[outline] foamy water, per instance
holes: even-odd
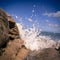
[[[46,48],[55,48],[56,46],[56,42],[55,41],[50,39],[49,37],[43,36],[38,36],[38,35],[40,32],[33,24],[32,28],[24,28],[24,25],[20,23],[17,23],[18,28],[21,39],[24,40],[24,45],[25,45],[27,49],[29,49],[33,51],[36,50],[36,51]]]

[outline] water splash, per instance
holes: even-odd
[[[23,41],[24,39],[24,45],[25,45],[27,49],[29,49],[33,51],[36,50],[37,51],[42,49],[47,48],[55,47],[56,43],[56,42],[52,40],[48,37],[44,36],[40,36],[39,33],[42,31],[38,29],[38,27],[37,29],[33,23],[33,26],[30,28],[24,28],[24,25],[21,23],[17,23],[17,24],[19,31],[20,36]],[[39,35],[39,36],[38,37],[38,35]]]

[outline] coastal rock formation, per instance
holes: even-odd
[[[0,47],[5,43],[7,42],[8,38],[8,21],[5,16],[5,14],[6,13],[2,12],[2,10],[0,10]]]
[[[10,15],[6,13],[1,9],[0,10],[0,60],[23,60],[25,57],[26,59],[26,57],[28,53],[28,51],[23,44],[23,42],[19,36],[19,32],[16,24],[14,20]]]
[[[37,53],[36,51],[37,54],[33,56],[29,55],[27,58],[29,59],[27,60],[60,60],[60,52],[56,50],[53,48],[45,48],[47,49],[43,49],[41,52]]]

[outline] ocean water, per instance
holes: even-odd
[[[60,33],[59,33],[47,32],[42,31],[39,35],[43,36],[47,36],[51,38],[52,40],[59,41],[60,39]]]

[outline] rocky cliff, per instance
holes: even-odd
[[[0,60],[21,60],[25,59],[26,55],[27,55],[28,51],[23,44],[23,42],[19,36],[19,32],[15,22],[13,18],[8,14],[6,13],[1,9],[0,10]]]

